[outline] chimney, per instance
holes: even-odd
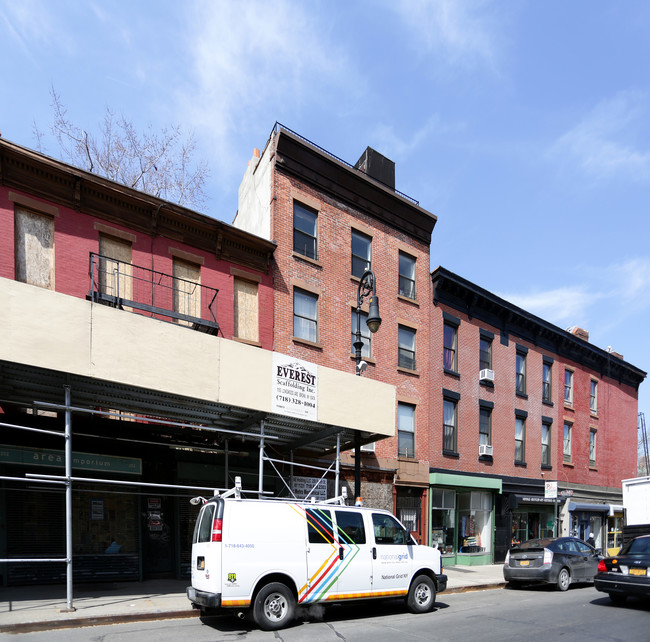
[[[588,342],[589,340],[589,333],[588,331],[577,326],[573,326],[568,329],[568,332],[581,339]]]
[[[395,163],[370,147],[367,147],[357,162],[354,167],[365,173],[372,178],[380,182],[395,191]]]
[[[623,355],[617,352],[610,346],[606,347],[606,352],[622,360],[624,360],[624,359]]]

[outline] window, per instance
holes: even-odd
[[[597,388],[598,384],[596,380],[591,380],[590,385],[590,411],[593,413],[597,413],[598,406],[597,405],[598,400],[597,397]]]
[[[189,262],[174,258],[173,261],[173,311],[180,314],[201,318],[201,311],[200,272],[200,266]],[[192,325],[191,321],[178,319],[176,322],[184,325]]]
[[[566,404],[573,404],[573,372],[567,369],[565,371],[564,394],[564,400]]]
[[[551,467],[551,424],[543,421],[542,426],[541,455],[541,465],[544,467]]]
[[[100,255],[99,268],[99,284],[101,293],[124,299],[132,299],[132,245],[130,241],[104,234],[99,234],[99,251]]]
[[[492,409],[488,407],[482,406],[480,407],[479,424],[479,445],[491,445],[491,425]]]
[[[371,358],[371,340],[372,334],[367,325],[368,314],[362,311],[359,313],[360,321],[361,339],[363,343],[361,354],[365,358]],[[355,349],[354,344],[356,340],[357,324],[357,312],[354,308],[351,313],[351,338],[352,352],[355,353]]]
[[[493,536],[492,517],[492,494],[488,492],[470,491],[472,492],[459,492],[457,496],[459,532],[459,553],[491,553],[491,544]]]
[[[563,457],[564,462],[571,462],[572,456],[572,424],[566,421],[564,424]]]
[[[518,350],[516,354],[516,393],[519,395],[526,395],[526,353]]]
[[[366,544],[366,537],[363,517],[361,513],[355,512],[335,510],[337,524],[337,528],[339,535],[339,540],[345,543],[362,544]]]
[[[542,401],[546,403],[552,403],[552,362],[544,360],[543,365],[543,373],[542,371],[543,380]]]
[[[254,342],[259,341],[259,313],[258,290],[258,283],[235,277],[234,280],[234,336],[238,338]]]
[[[488,369],[492,369],[492,339],[482,334],[481,333],[480,340],[479,366],[479,370]]]
[[[444,323],[444,346],[443,361],[444,369],[454,372],[457,372],[458,368],[457,355],[457,340],[458,326],[448,323]]]
[[[520,463],[525,462],[525,427],[526,419],[521,416],[516,416],[515,435],[515,462]]]
[[[331,511],[323,509],[313,509],[309,508],[305,510],[308,529],[308,540],[310,544],[327,544],[331,545],[333,541],[332,522]]]
[[[416,330],[399,325],[398,328],[398,366],[404,368],[412,370],[416,370],[415,347],[415,340]]]
[[[415,458],[415,406],[403,403],[398,403],[398,456]]]
[[[55,277],[54,264],[54,221],[52,217],[32,212],[15,206],[15,273],[17,281],[53,290]]]
[[[594,466],[596,462],[596,437],[597,433],[596,429],[590,429],[589,455],[590,466]]]
[[[457,401],[452,399],[445,398],[443,402],[443,451],[451,453],[456,453],[457,441]]]
[[[317,246],[317,212],[314,210],[294,201],[294,219],[293,248],[295,252],[314,260],[318,259]]]
[[[457,544],[455,534],[455,518],[456,492],[452,490],[444,490],[434,489],[432,495],[432,515],[431,519],[432,539],[432,544],[437,543],[439,549],[443,555],[447,555],[454,554]]]
[[[400,250],[399,255],[399,295],[412,299],[416,299],[415,278],[415,273],[416,261],[413,257],[403,253]]]
[[[376,543],[380,545],[404,545],[407,543],[406,538],[406,532],[402,526],[395,518],[390,515],[372,513],[372,517],[375,539]]]
[[[313,342],[318,342],[318,295],[296,288],[294,290],[294,327],[293,331],[295,337]]]
[[[200,515],[200,519],[197,519],[193,538],[194,543],[203,543],[211,541],[213,527],[214,515],[216,504],[208,504]]]
[[[366,270],[371,269],[371,251],[372,239],[367,235],[352,229],[351,234],[351,255],[352,259],[351,266],[351,272],[353,276],[361,278]]]

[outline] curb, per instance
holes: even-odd
[[[0,625],[0,633],[19,634],[73,628],[80,628],[94,626],[163,620],[168,619],[179,619],[200,617],[200,612],[195,610],[182,610],[176,611],[141,613],[133,613],[121,615],[80,617],[58,620],[31,622],[9,625]],[[503,588],[507,583],[492,583],[446,589],[441,595],[470,592],[490,589]]]

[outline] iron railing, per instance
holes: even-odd
[[[211,334],[216,334],[219,329],[216,314],[216,302],[218,290],[195,282],[91,252],[89,270],[90,284],[88,297],[90,300],[133,312],[148,313],[153,317],[184,325]]]

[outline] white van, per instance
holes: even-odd
[[[417,545],[403,525],[387,511],[322,502],[316,503],[266,499],[241,499],[238,490],[234,497],[218,496],[205,500],[196,522],[193,538],[191,568],[191,586],[187,588],[187,597],[205,615],[234,608],[242,618],[250,608],[258,627],[273,631],[288,625],[293,619],[296,607],[364,599],[404,596],[411,611],[421,613],[430,611],[434,605],[436,593],[445,590],[448,578],[441,573],[441,553],[435,548]]]

